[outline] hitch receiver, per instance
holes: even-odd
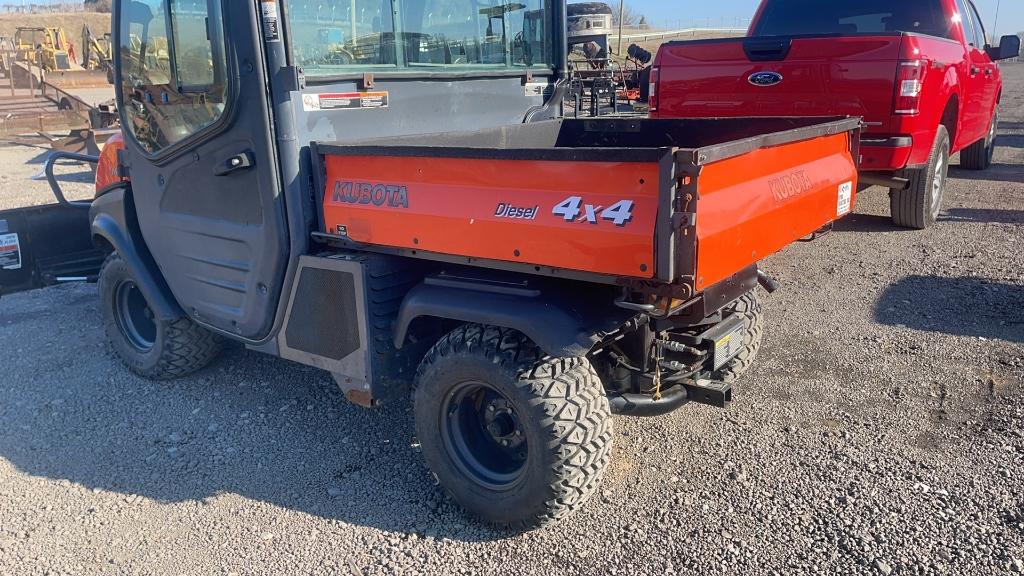
[[[727,383],[707,380],[698,380],[691,383],[684,384],[690,401],[695,403],[702,404],[724,409],[728,407],[732,400],[732,385]]]

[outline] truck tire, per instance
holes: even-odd
[[[587,358],[547,358],[535,344],[517,331],[481,325],[464,325],[441,339],[428,353],[418,371],[414,395],[414,407],[417,435],[426,463],[442,487],[463,507],[492,525],[518,530],[533,529],[560,519],[581,507],[594,494],[608,464],[613,436],[610,408],[602,383]]]
[[[973,170],[986,170],[991,166],[996,146],[995,143],[998,130],[998,111],[995,111],[992,118],[988,132],[985,137],[964,149],[961,153],[961,166],[966,169]]]
[[[763,310],[756,291],[752,291],[739,299],[726,310],[726,315],[737,314],[741,316],[746,329],[743,346],[739,354],[712,375],[714,380],[727,383],[734,383],[745,375],[752,366],[760,350],[763,339]]]
[[[116,354],[132,372],[147,379],[165,380],[184,377],[205,367],[216,358],[222,347],[222,338],[199,326],[186,317],[171,321],[165,321],[155,318],[125,261],[115,252],[106,259],[99,276],[98,285],[106,334]]]
[[[638,78],[640,97],[639,101],[645,104],[649,102],[650,92],[650,88],[651,66],[648,66],[640,71]]]
[[[891,220],[898,226],[915,229],[926,229],[936,222],[940,212],[948,174],[950,151],[950,142],[948,132],[944,126],[939,126],[928,164],[924,168],[902,170],[900,175],[909,180],[906,189],[890,191]]]

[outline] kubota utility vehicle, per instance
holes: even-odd
[[[350,401],[371,407],[412,393],[418,440],[429,468],[458,502],[487,521],[522,528],[541,525],[575,510],[593,493],[610,457],[613,412],[651,417],[693,402],[724,407],[731,399],[731,384],[752,365],[764,325],[755,288],[772,282],[759,273],[757,261],[847,215],[855,198],[859,118],[702,120],[560,119],[567,81],[565,2],[533,0],[495,7],[472,0],[354,0],[326,2],[123,0],[114,2],[115,74],[125,139],[108,145],[99,161],[95,200],[0,213],[0,290],[10,292],[68,279],[96,277],[109,339],[116,354],[141,376],[160,379],[184,376],[209,364],[225,339],[331,372]],[[167,46],[167,58],[152,57],[154,45]]]

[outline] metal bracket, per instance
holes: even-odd
[[[288,66],[281,69],[285,84],[285,89],[290,92],[300,91],[306,89],[306,83],[304,69],[297,66]]]
[[[117,150],[117,167],[118,177],[123,180],[130,178],[130,163],[128,159],[128,155],[126,149],[122,148]]]
[[[375,79],[373,73],[364,73],[362,80],[362,89],[367,90],[375,88]]]

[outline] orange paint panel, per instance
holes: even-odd
[[[607,275],[651,278],[655,271],[654,233],[659,199],[659,164],[651,163],[588,162],[327,155],[324,212],[326,232],[347,234],[355,242],[473,258],[512,262]]]
[[[118,155],[118,151],[125,148],[124,138],[122,132],[117,132],[108,139],[101,153],[97,167],[96,173],[95,186],[98,192],[116,183],[123,181],[127,181],[127,178],[123,179],[119,176]]]
[[[779,251],[791,243],[852,212],[855,202],[857,183],[857,168],[849,150],[849,134],[843,133],[756,151],[706,166],[698,179],[699,202],[697,208],[697,290],[702,290]]]

